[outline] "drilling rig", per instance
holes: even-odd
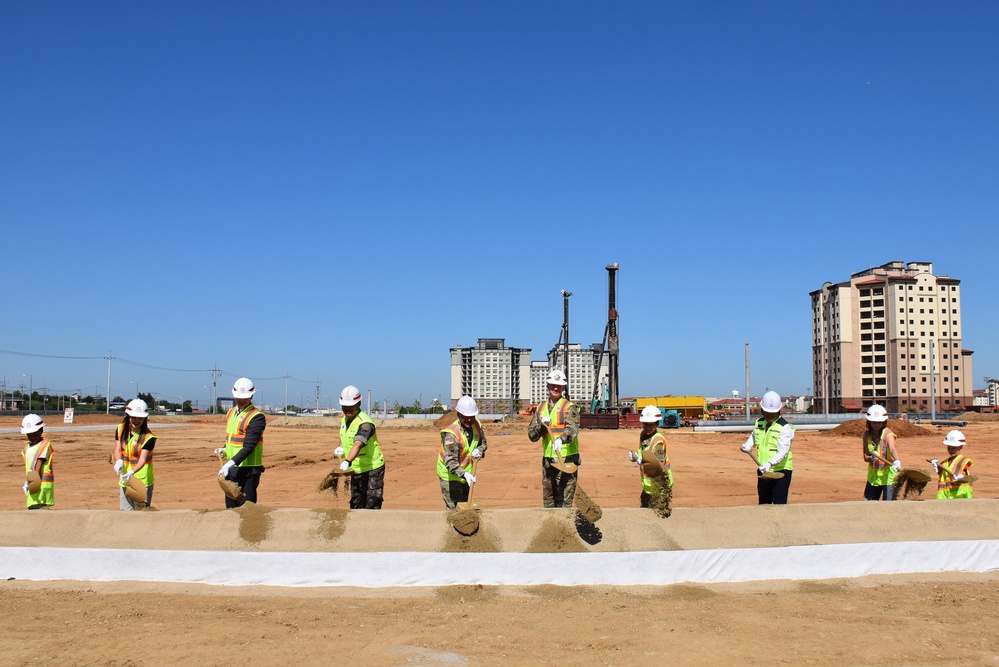
[[[618,315],[616,307],[616,273],[619,269],[619,265],[614,263],[605,267],[608,272],[608,319],[599,355],[594,360],[594,373],[595,381],[592,396],[591,412],[614,412],[621,413],[619,406],[619,338],[617,325]],[[601,368],[606,364],[607,371],[605,379],[601,377]]]

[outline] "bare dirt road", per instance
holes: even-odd
[[[793,663],[822,665],[881,664],[999,664],[999,575],[916,575],[808,582],[640,587],[457,587],[406,589],[347,589],[225,588],[164,584],[5,581],[0,588],[0,654],[5,664],[50,663],[76,665],[230,664],[235,660],[269,664],[461,665],[466,664],[629,664],[667,661],[692,665]],[[705,531],[685,523],[684,539],[711,542],[712,526],[724,526],[724,543],[743,540],[765,544],[770,535],[754,535],[755,489],[752,463],[737,449],[745,435],[667,432],[676,481],[674,508],[717,508],[704,515]],[[260,507],[344,510],[346,499],[315,491],[332,464],[336,421],[278,419],[268,425]],[[799,431],[794,444],[795,467],[791,504],[821,504],[809,513],[810,529],[839,542],[852,530],[842,514],[861,497],[865,476],[858,437]],[[222,419],[201,418],[186,426],[159,429],[154,506],[160,510],[224,513],[211,450],[222,443]],[[63,510],[107,510],[119,522],[115,478],[107,462],[112,432],[50,432],[56,452],[56,507],[48,516],[73,515]],[[540,507],[540,452],[526,437],[526,423],[486,424],[491,449],[480,467],[476,499],[483,509]],[[435,517],[443,508],[434,471],[437,443],[436,430],[386,423],[379,426],[388,464],[385,511],[418,510]],[[580,485],[604,509],[636,507],[640,483],[625,453],[637,440],[637,431],[583,431]],[[23,534],[21,435],[0,435],[4,455],[0,471],[1,535]],[[976,498],[999,498],[996,475],[999,423],[969,423],[967,454],[975,460]],[[929,488],[923,500],[897,502],[885,524],[887,539],[916,540],[948,529],[905,519],[906,509],[936,503]],[[931,428],[926,436],[902,438],[899,451],[906,465],[926,466],[925,459],[944,455],[942,430]],[[108,536],[78,537],[47,518],[32,543],[86,547]],[[965,505],[962,538],[996,522],[996,503],[976,500]],[[364,568],[363,553],[343,553],[344,567]],[[211,536],[171,536],[171,549]],[[371,534],[369,551],[378,550],[383,537]]]

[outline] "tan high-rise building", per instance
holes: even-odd
[[[962,411],[973,404],[972,381],[972,351],[962,348],[960,280],[934,275],[932,263],[895,261],[853,274],[848,282],[825,283],[821,288],[810,293],[812,309],[814,409],[819,412],[851,412],[865,409],[874,403],[884,405],[889,412],[930,412],[934,404],[937,412]]]
[[[458,346],[450,349],[451,358],[450,407],[454,408],[460,396],[469,395],[476,400],[480,412],[491,414],[507,414],[519,411],[530,403],[531,381],[531,348],[506,347],[504,338],[480,338],[474,347]]]

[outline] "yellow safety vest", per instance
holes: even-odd
[[[232,459],[243,446],[245,438],[247,427],[252,419],[257,418],[266,419],[263,412],[250,404],[240,413],[238,406],[231,408],[227,414],[227,426],[226,431],[227,437],[225,450],[227,458]],[[239,467],[263,466],[263,451],[264,439],[262,434],[260,439],[249,456],[240,463]]]
[[[352,463],[350,468],[355,474],[370,471],[384,466],[384,460],[375,431],[371,436]],[[363,411],[359,411],[352,421],[347,425],[346,416],[342,417],[340,431],[340,441],[346,455],[351,451],[355,438],[361,425],[367,423],[374,425],[373,420]]]
[[[25,473],[35,470],[35,465],[39,459],[44,458],[44,462],[39,472],[41,480],[41,486],[37,494],[29,494],[26,498],[26,506],[31,507],[37,505],[54,505],[54,476],[52,462],[54,450],[49,441],[44,439],[38,443],[33,445],[29,443],[22,452],[25,464]]]
[[[639,453],[647,450],[651,450],[656,454],[660,461],[669,483],[672,487],[673,481],[673,476],[665,438],[658,430],[646,440],[643,440],[640,433],[640,442]],[[641,473],[641,479],[643,490],[646,494],[651,494],[658,491],[653,478],[649,477],[645,474],[644,466],[638,466]]]
[[[888,460],[888,464],[872,456],[868,469],[867,482],[874,486],[885,486],[893,484],[897,476],[897,472],[891,467],[891,463],[895,460],[886,442],[889,435],[895,435],[890,428],[886,427],[882,430],[880,439],[876,443],[871,441],[870,432],[865,432],[864,439],[868,453],[873,452]]]
[[[567,398],[560,397],[553,406],[548,398],[538,409],[538,417],[548,416],[551,422],[547,429],[543,429],[542,439],[543,445],[543,456],[547,458],[556,458],[552,445],[555,439],[559,438],[564,434],[566,423],[566,416],[568,409],[572,404]],[[563,447],[561,453],[562,459],[578,453],[579,449],[578,437],[568,442],[563,441]]]
[[[777,452],[779,436],[784,426],[789,424],[783,417],[779,417],[769,425],[765,417],[757,420],[753,434],[755,444],[757,448],[757,462],[762,466],[773,458]],[[792,470],[792,454],[790,450],[782,461],[772,468],[775,471]]]
[[[973,486],[965,480],[956,480],[942,468],[944,464],[956,474],[967,476],[969,468],[974,464],[971,459],[961,454],[956,455],[941,462],[938,481],[937,499],[973,498]]]
[[[468,440],[459,420],[457,420],[440,431],[441,443],[437,465],[437,473],[442,480],[455,481],[463,481],[463,478],[450,473],[445,464],[444,434],[453,433],[462,447],[459,463],[465,471],[470,472],[473,461],[470,453],[480,444],[482,437],[481,425],[478,420],[474,421],[472,429],[472,439]]]
[[[116,430],[116,440],[120,443],[124,465],[122,471],[123,473],[131,471],[138,465],[140,456],[145,444],[152,440],[155,444],[159,437],[151,433],[141,434],[137,432],[131,433],[126,441],[123,440],[123,425],[119,424]],[[145,466],[133,475],[147,487],[154,485],[153,450],[149,450]],[[123,481],[118,483],[123,487],[127,486]]]

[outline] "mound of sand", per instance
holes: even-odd
[[[957,420],[972,422],[999,422],[999,413],[984,414],[975,412],[965,412],[958,416]]]
[[[888,427],[899,437],[904,437],[908,438],[935,435],[935,431],[930,429],[901,420],[893,419],[888,419]],[[855,436],[859,437],[863,435],[867,427],[867,423],[866,419],[859,419],[842,423],[838,426],[827,431],[822,432],[823,435],[844,436]]]

